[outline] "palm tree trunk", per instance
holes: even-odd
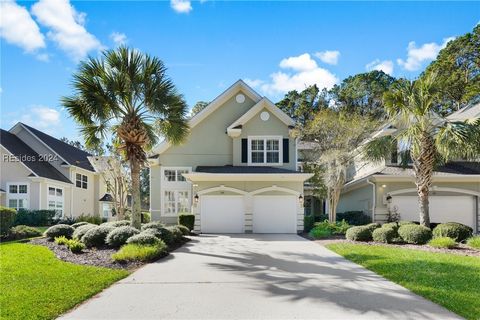
[[[436,150],[433,140],[427,133],[424,133],[420,142],[420,146],[419,155],[415,155],[412,157],[418,197],[419,207],[420,224],[429,228],[430,228],[429,203],[429,191],[432,181]]]
[[[138,229],[142,228],[141,227],[141,211],[140,188],[140,164],[138,160],[133,157],[130,161],[131,176],[132,188],[132,203],[131,226]]]

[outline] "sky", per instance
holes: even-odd
[[[59,0],[20,1],[2,0],[0,4],[1,71],[0,88],[0,127],[8,130],[19,120],[59,138],[64,137],[81,141],[77,125],[60,105],[60,97],[72,94],[70,82],[79,62],[89,55],[96,57],[102,50],[111,49],[124,44],[160,58],[168,68],[168,74],[191,107],[198,101],[211,101],[238,79],[243,79],[261,94],[276,102],[287,92],[294,89],[301,90],[312,83],[328,89],[348,76],[376,69],[398,77],[415,79],[436,56],[449,40],[471,31],[480,20],[480,2],[327,2],[269,1],[259,2],[237,1],[191,1],[182,0],[160,1],[104,1],[100,2]]]

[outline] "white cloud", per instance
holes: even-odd
[[[325,50],[327,51],[317,52],[316,51],[315,56],[321,60],[323,62],[327,64],[336,65],[338,62],[339,57],[341,52],[337,51]]]
[[[0,36],[10,43],[18,46],[30,53],[46,47],[44,37],[35,21],[32,18],[26,8],[17,4],[13,1],[7,1],[0,1]]]
[[[437,56],[440,50],[446,46],[448,42],[454,39],[453,37],[449,37],[444,40],[442,44],[433,43],[426,43],[419,47],[418,48],[416,44],[413,40],[408,44],[407,51],[407,60],[397,59],[397,63],[405,69],[409,71],[414,71],[419,70],[424,62],[430,61],[434,60]]]
[[[178,13],[188,13],[193,10],[192,6],[191,5],[191,1],[189,0],[171,0],[170,3],[171,8]]]
[[[50,39],[57,43],[59,47],[70,55],[73,59],[78,60],[84,58],[91,50],[97,50],[102,48],[101,42],[84,28],[86,13],[78,13],[68,0],[41,0],[34,4],[31,9],[33,14],[37,19],[39,23],[51,29],[47,34]]]
[[[267,82],[259,79],[252,80],[248,78],[247,83],[253,86],[259,88],[265,93],[273,95],[283,94],[292,90],[302,91],[307,87],[315,84],[321,89],[325,88],[330,89],[334,84],[338,83],[339,79],[329,71],[323,68],[318,67],[315,61],[311,58],[309,54],[304,54],[297,56],[284,59],[280,62],[280,68],[285,69],[292,69],[293,72],[278,71],[270,75],[271,80]]]
[[[387,74],[392,75],[393,73],[394,65],[392,61],[391,60],[387,60],[381,61],[378,59],[375,60],[366,65],[366,70],[369,71],[375,70],[382,71]]]
[[[259,79],[253,79],[245,78],[244,80],[249,86],[254,87],[260,87],[263,83],[264,85],[264,81]]]
[[[127,37],[124,33],[112,32],[110,35],[110,39],[113,41],[116,46],[119,46],[127,43],[128,41]]]
[[[39,129],[49,129],[56,126],[60,125],[60,112],[55,109],[40,105],[33,106],[22,116],[20,121]]]

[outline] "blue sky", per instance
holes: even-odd
[[[71,94],[69,83],[78,62],[88,54],[96,56],[100,50],[124,43],[161,58],[169,68],[168,73],[191,107],[198,100],[210,101],[237,79],[242,78],[275,102],[288,90],[299,89],[313,83],[329,87],[350,75],[373,69],[380,69],[397,77],[415,78],[436,55],[448,39],[471,31],[480,20],[480,4],[476,2],[285,2],[227,2],[211,1],[191,2],[183,0],[136,2],[132,1],[72,2],[65,0],[44,0],[28,2],[15,2],[11,0],[1,2],[1,128],[9,129],[16,121],[24,121],[55,136],[80,140],[76,124],[70,119],[59,103],[60,96]]]

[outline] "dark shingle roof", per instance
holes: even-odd
[[[90,163],[86,157],[93,156],[89,153],[79,149],[59,140],[36,129],[22,123],[22,124],[42,141],[52,149],[61,157],[66,160],[69,164],[91,171],[95,171],[93,167]]]
[[[199,166],[196,168],[196,172],[208,173],[231,174],[287,174],[300,173],[295,171],[279,168],[264,166],[235,166],[228,165],[224,166]]]
[[[434,171],[434,175],[444,176],[445,175],[480,175],[480,162],[457,161],[448,163],[442,166],[437,167]],[[411,165],[406,167],[389,165],[375,174],[386,175],[413,175],[413,169]]]
[[[40,161],[40,158],[38,154],[15,135],[7,131],[0,129],[0,144],[4,146],[8,151],[18,158],[31,170],[38,176],[47,178],[68,183],[72,182],[67,178],[54,167],[49,163],[45,161]]]

